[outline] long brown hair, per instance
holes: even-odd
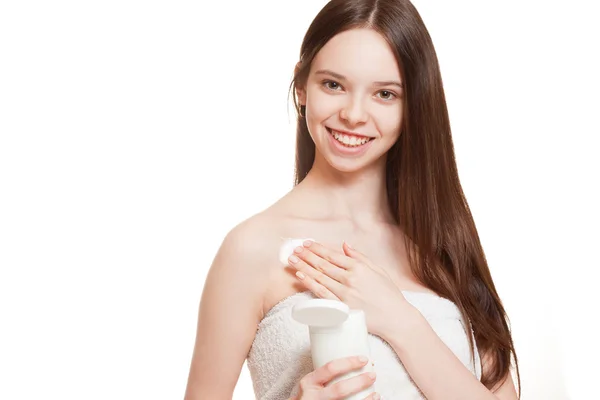
[[[481,382],[491,390],[506,379],[510,372],[511,354],[514,358],[519,391],[521,386],[517,358],[508,323],[508,318],[492,279],[472,215],[460,183],[456,163],[449,119],[438,61],[431,38],[419,14],[408,0],[332,0],[322,9],[309,27],[301,46],[299,66],[289,90],[294,92],[294,102],[297,108],[296,89],[305,86],[313,59],[320,49],[336,34],[354,28],[370,28],[381,34],[388,42],[396,57],[404,85],[404,113],[400,137],[387,154],[386,171],[388,203],[396,222],[407,237],[407,250],[412,271],[422,283],[458,306],[465,320],[470,322],[479,352],[491,361],[491,367],[481,378]],[[295,171],[295,184],[301,183],[313,165],[315,155],[315,145],[309,133],[305,118],[298,114],[297,129]],[[469,334],[472,356],[474,344]]]

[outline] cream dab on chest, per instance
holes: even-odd
[[[281,263],[285,266],[289,265],[288,259],[293,253],[295,248],[303,245],[304,241],[308,240],[315,241],[311,238],[282,238],[284,241],[280,248],[279,255],[279,259]]]

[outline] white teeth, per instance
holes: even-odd
[[[351,136],[343,134],[340,134],[340,133],[336,131],[330,130],[330,131],[332,135],[337,141],[342,143],[347,146],[352,147],[354,147],[362,145],[366,143],[371,139],[367,138],[360,139],[355,136]]]

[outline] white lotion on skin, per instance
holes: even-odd
[[[292,255],[296,247],[302,247],[304,242],[304,241],[308,240],[313,241],[315,240],[310,238],[302,239],[284,238],[284,242],[280,248],[279,255],[279,260],[284,266],[288,266],[289,264],[288,258]]]

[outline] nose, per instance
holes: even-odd
[[[364,105],[360,99],[350,99],[347,104],[344,105],[340,111],[340,118],[346,121],[349,125],[354,126],[361,124],[366,122],[368,118],[368,114],[366,109]]]

